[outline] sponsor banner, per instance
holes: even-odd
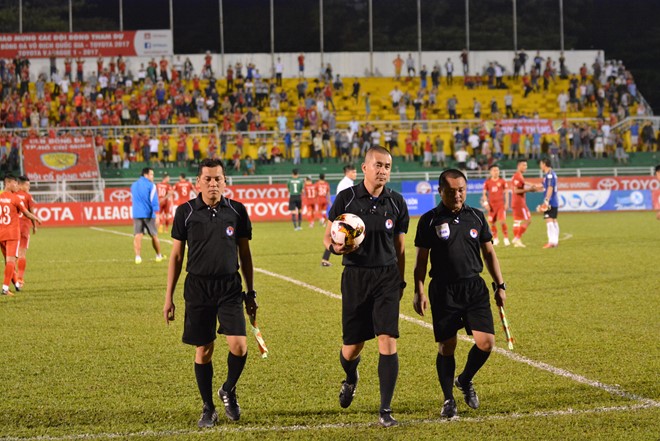
[[[0,57],[5,58],[25,57],[30,58],[68,57],[73,58],[81,57],[150,56],[165,56],[173,54],[173,42],[171,30],[138,30],[136,31],[78,32],[66,33],[62,32],[42,33],[4,34],[0,35]]]
[[[542,135],[547,134],[554,134],[555,130],[553,126],[553,120],[549,119],[505,119],[497,121],[497,122],[501,127],[504,133],[508,135],[512,133],[515,125],[520,130],[521,134],[528,135],[538,132]]]
[[[438,192],[438,182],[437,181],[402,181],[401,185],[402,193],[431,194],[434,194]],[[481,194],[482,192],[485,179],[474,179],[468,181],[468,186],[467,190],[468,194],[477,193]]]
[[[98,179],[100,175],[95,153],[93,139],[89,137],[78,137],[67,136],[52,138],[27,138],[22,141],[22,147],[24,168],[27,175],[32,181],[81,180]]]
[[[66,203],[38,204],[35,208],[35,212],[43,222],[43,226],[77,226],[100,225],[128,225],[132,224],[132,211],[130,203],[124,202],[108,203],[110,202],[98,203],[91,203]]]
[[[558,195],[560,211],[603,211],[636,210],[650,210],[653,206],[652,193],[647,190],[637,190],[633,191],[627,190],[590,190],[588,191],[560,191]]]

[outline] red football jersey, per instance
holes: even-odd
[[[16,194],[8,191],[6,191],[0,194],[0,241],[19,240],[20,236],[20,222],[19,215],[26,210],[26,209],[21,200]]]
[[[526,207],[525,193],[517,194],[514,192],[512,192],[511,204],[512,208],[521,208]],[[524,177],[521,172],[516,172],[513,176],[511,182],[511,189],[524,189],[525,185]]]
[[[161,182],[156,184],[157,192],[159,200],[159,202],[163,203],[171,190],[171,186],[168,184]]]
[[[20,190],[14,194],[22,201],[23,205],[28,211],[32,211],[34,206],[34,201],[31,195],[23,190]],[[25,216],[21,213],[19,214],[20,224],[20,231],[29,233],[32,226],[32,221]]]
[[[315,185],[316,186],[317,200],[321,203],[327,203],[327,197],[330,192],[330,186],[328,182],[324,181],[317,181]]]
[[[485,181],[484,185],[484,189],[487,191],[489,204],[496,207],[504,205],[505,197],[505,192],[508,188],[508,185],[504,179],[500,178],[496,180],[490,178]]]
[[[190,182],[186,180],[187,181],[178,181],[174,186],[174,190],[178,193],[179,197],[179,203],[185,202],[191,199],[191,194],[194,190],[193,186]]]
[[[303,189],[304,191],[304,196],[308,204],[309,203],[314,203],[317,195],[316,189],[315,185],[310,182],[306,182]]]

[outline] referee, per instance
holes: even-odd
[[[357,185],[346,189],[338,194],[330,210],[329,219],[334,219],[342,213],[353,213],[362,218],[366,227],[365,239],[359,248],[335,245],[331,238],[331,222],[327,225],[324,240],[325,247],[335,254],[343,254],[344,268],[341,281],[343,346],[340,352],[340,361],[347,377],[342,383],[339,398],[341,407],[346,408],[352,403],[359,377],[357,369],[365,342],[377,336],[379,353],[378,371],[381,398],[379,422],[384,428],[398,424],[392,415],[391,402],[398,375],[399,365],[397,351],[399,304],[405,285],[404,279],[405,261],[405,234],[408,228],[409,218],[406,202],[401,195],[386,187],[390,175],[392,160],[390,153],[382,147],[374,146],[367,151],[362,166],[364,180]]]
[[[200,164],[196,183],[200,190],[197,198],[184,203],[177,208],[172,229],[173,246],[168,271],[167,288],[163,310],[165,320],[168,324],[175,316],[174,293],[182,268],[186,244],[188,245],[187,275],[184,286],[185,312],[183,342],[195,346],[195,374],[203,405],[203,412],[198,423],[198,427],[213,427],[217,421],[218,416],[214,406],[212,385],[213,375],[212,359],[217,321],[221,322],[217,332],[225,335],[229,347],[227,377],[218,394],[224,404],[226,417],[234,421],[240,419],[240,410],[236,394],[236,384],[243,370],[247,357],[246,324],[242,309],[244,298],[247,314],[254,315],[257,309],[256,294],[253,288],[253,266],[249,242],[252,233],[250,220],[243,204],[223,197],[225,186],[225,168],[220,159],[204,159]],[[247,295],[242,293],[241,277],[238,273],[240,267],[247,290]]]
[[[457,408],[452,389],[454,385],[461,391],[468,406],[474,409],[478,408],[479,401],[471,380],[487,360],[495,344],[493,319],[490,307],[488,287],[480,275],[483,269],[482,254],[489,273],[494,281],[495,299],[498,306],[503,306],[506,297],[505,286],[492,242],[492,235],[482,212],[464,204],[467,191],[467,180],[464,174],[456,169],[448,169],[439,176],[439,191],[442,202],[420,218],[416,231],[415,244],[417,253],[414,271],[415,291],[413,305],[416,312],[423,316],[430,300],[435,339],[439,346],[436,364],[439,380],[445,399],[441,413],[443,417],[451,418],[457,415]],[[454,379],[455,367],[454,353],[457,342],[457,331],[465,326],[468,335],[473,335],[475,343],[469,352],[464,371]],[[429,293],[427,298],[424,288],[429,253],[431,262]]]

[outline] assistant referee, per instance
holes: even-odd
[[[223,197],[225,186],[225,171],[223,163],[218,159],[205,159],[200,163],[197,180],[200,191],[196,199],[185,202],[177,208],[172,229],[173,246],[168,271],[167,288],[163,312],[166,323],[174,319],[175,307],[173,300],[174,293],[182,268],[186,243],[188,247],[187,274],[184,287],[185,311],[183,342],[195,346],[195,374],[203,405],[202,415],[198,423],[199,427],[213,427],[218,418],[213,399],[213,370],[212,359],[218,319],[220,323],[217,333],[225,335],[229,348],[227,378],[218,393],[224,404],[226,416],[234,422],[241,417],[236,395],[236,384],[243,370],[247,357],[246,324],[242,309],[244,298],[246,311],[251,315],[257,313],[256,294],[253,288],[253,265],[249,243],[252,233],[251,222],[243,204]],[[238,261],[248,293],[243,293]]]
[[[402,195],[386,187],[390,175],[392,160],[390,153],[382,147],[374,146],[367,150],[362,168],[364,179],[360,184],[344,190],[338,194],[329,212],[329,219],[335,219],[339,214],[352,213],[358,215],[364,221],[366,228],[365,239],[359,248],[350,248],[333,244],[330,233],[331,223],[327,225],[324,240],[325,247],[335,254],[343,254],[344,268],[341,281],[343,346],[340,352],[340,361],[347,377],[342,383],[339,398],[341,407],[346,408],[351,404],[357,387],[360,355],[366,341],[377,336],[379,355],[378,370],[381,400],[379,421],[382,426],[388,427],[398,424],[392,415],[391,404],[399,369],[397,350],[399,303],[405,287],[404,277],[405,267],[405,234],[408,230],[409,220],[408,208]]]
[[[423,316],[430,299],[435,339],[439,344],[436,365],[439,380],[445,399],[440,415],[450,418],[456,416],[457,408],[452,389],[454,385],[461,391],[468,406],[475,409],[480,405],[471,380],[487,360],[495,344],[493,319],[490,307],[489,290],[480,274],[483,269],[482,255],[496,288],[495,299],[497,304],[503,307],[506,296],[505,286],[496,254],[492,242],[492,235],[482,212],[465,205],[467,190],[467,179],[459,169],[448,169],[439,176],[440,204],[422,216],[419,221],[415,239],[417,254],[414,272],[415,290],[413,305],[416,312]],[[457,331],[465,326],[468,335],[473,335],[475,343],[469,352],[464,371],[454,380],[455,366],[454,352],[457,342]],[[424,288],[429,253],[431,264],[428,300]]]

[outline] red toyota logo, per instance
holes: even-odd
[[[604,179],[599,180],[597,184],[597,189],[602,190],[618,190],[619,188],[619,182],[614,178],[602,178]]]
[[[233,197],[233,191],[227,187],[226,187],[224,191],[224,197],[229,198],[227,199],[232,199]]]
[[[131,200],[131,195],[130,191],[123,189],[118,189],[116,190],[112,190],[110,193],[108,198],[110,202],[121,202],[129,200]]]

